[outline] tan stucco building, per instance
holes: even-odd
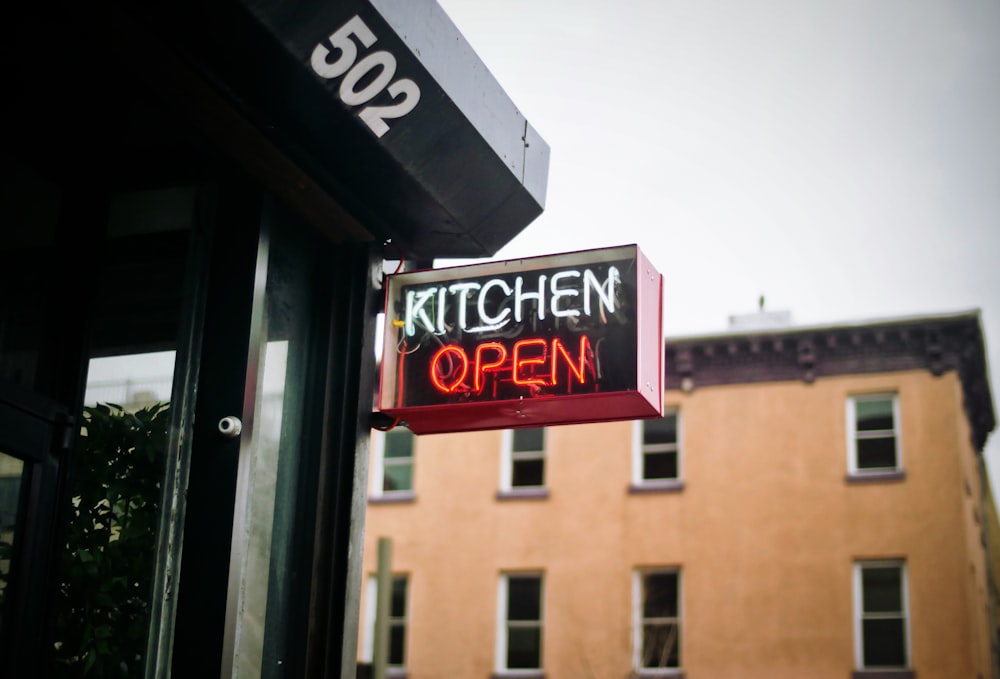
[[[389,639],[391,674],[420,679],[491,677],[608,678],[682,675],[687,678],[845,679],[852,676],[945,679],[998,677],[994,601],[997,559],[987,557],[996,516],[980,451],[996,423],[978,312],[815,327],[748,328],[708,336],[667,339],[666,348],[666,417],[662,420],[413,437],[400,428],[380,437],[373,447],[365,544],[361,661],[371,660],[377,540],[391,538],[394,580]]]

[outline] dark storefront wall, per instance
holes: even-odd
[[[7,676],[167,676],[291,676],[340,674],[355,447],[368,435],[357,424],[371,412],[372,341],[375,306],[370,298],[374,256],[367,243],[331,243],[152,93],[135,87],[116,89],[110,77],[99,106],[59,131],[42,124],[48,92],[32,91],[33,109],[6,131],[0,156],[0,211],[5,225],[0,240],[0,535],[0,586],[0,674]],[[91,379],[94,400],[84,398],[91,361],[138,358],[139,369],[119,377],[132,380],[173,370],[169,389],[132,389],[130,401],[86,411],[101,394]],[[228,415],[242,420],[242,434],[231,438],[219,433],[219,421]]]

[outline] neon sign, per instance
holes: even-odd
[[[387,282],[380,410],[400,420],[417,433],[428,433],[649,417],[662,414],[662,278],[634,245],[614,248],[393,275]]]

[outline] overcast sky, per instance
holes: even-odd
[[[993,391],[1000,382],[1000,21],[998,0],[442,0],[438,2],[552,150],[546,212],[498,254],[499,259],[634,243],[647,254],[665,278],[665,329],[668,336],[724,331],[730,314],[753,312],[762,294],[768,310],[789,310],[795,324],[816,324],[980,309],[992,362]],[[993,434],[986,449],[995,489],[1000,488],[1000,435]]]

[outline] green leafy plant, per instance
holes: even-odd
[[[74,495],[64,558],[55,648],[57,675],[67,677],[134,677],[142,673],[150,608],[150,584],[155,560],[161,481],[169,417],[169,404],[155,404],[132,413],[113,403],[84,408],[84,427],[77,447],[74,476]]]

